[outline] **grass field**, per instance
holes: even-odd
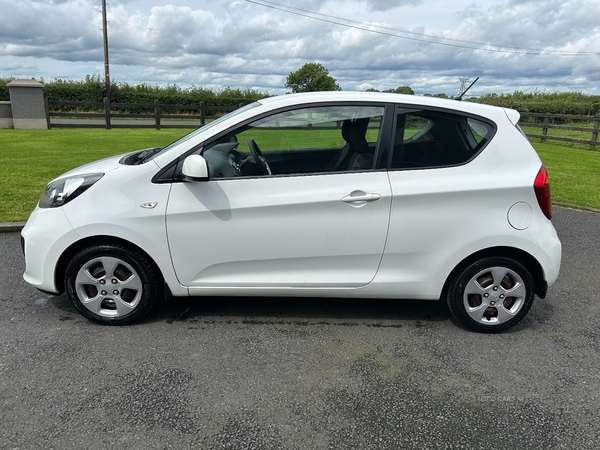
[[[540,142],[533,139],[532,143],[549,172],[552,198],[555,201],[569,203],[575,205],[600,209],[600,152],[563,146],[559,143]]]
[[[116,129],[112,130],[94,129],[14,130],[0,130],[0,222],[25,221],[35,206],[47,182],[66,171],[91,161],[141,148],[163,146],[175,140],[190,131],[181,129],[152,130],[144,129]]]
[[[159,131],[148,129],[114,129],[109,131],[101,129],[55,129],[51,130],[0,130],[0,222],[25,221],[34,207],[48,181],[66,171],[91,161],[141,148],[164,146],[190,131],[181,129],[164,129]],[[558,143],[533,141],[534,145],[550,174],[553,200],[589,207],[600,208],[600,152],[567,147]]]

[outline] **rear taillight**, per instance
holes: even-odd
[[[549,179],[546,168],[542,165],[542,166],[537,175],[534,182],[534,189],[537,200],[540,207],[545,216],[550,220],[552,216],[552,209],[550,191]]]

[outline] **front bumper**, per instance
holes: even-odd
[[[56,267],[61,256],[67,248],[79,239],[78,235],[73,229],[65,215],[63,208],[55,208],[43,209],[36,207],[22,231],[22,244],[25,257],[26,268],[23,277],[26,282],[40,290],[52,294],[61,293],[56,284]]]

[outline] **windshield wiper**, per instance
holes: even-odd
[[[163,147],[155,147],[157,148],[153,148],[147,149],[138,154],[136,163],[139,164],[145,163],[148,159],[149,158],[160,151]]]

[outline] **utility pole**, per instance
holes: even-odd
[[[107,22],[106,7],[106,0],[102,0],[102,5],[103,35],[104,57],[104,62],[105,92],[105,96],[110,100],[110,78],[109,67],[108,44]]]

